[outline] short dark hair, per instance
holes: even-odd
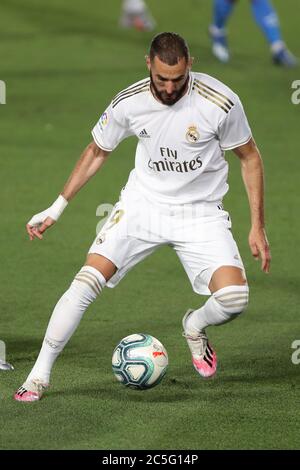
[[[151,43],[149,55],[152,62],[156,56],[163,62],[169,65],[176,65],[180,59],[184,57],[187,63],[189,61],[190,55],[188,46],[186,42],[179,34],[172,32],[164,32],[160,33],[154,37]]]

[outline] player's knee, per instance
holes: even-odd
[[[69,292],[71,295],[80,299],[83,304],[88,304],[95,300],[97,296],[101,293],[106,283],[104,276],[96,269],[90,266],[83,266],[79,272],[76,275],[70,287]]]
[[[228,318],[228,320],[232,319],[237,316],[241,314],[247,308],[249,300],[249,289],[248,285],[233,285],[220,289],[213,294],[214,298],[218,304],[224,316]]]

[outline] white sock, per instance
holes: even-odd
[[[232,320],[238,316],[247,307],[249,290],[248,286],[236,285],[238,286],[230,286],[217,290],[200,309],[194,311],[187,319],[185,330],[188,334],[195,335],[209,326],[214,325],[220,325]]]
[[[27,381],[34,379],[38,379],[45,383],[49,383],[49,380],[52,367],[56,359],[76,329],[87,307],[94,301],[105,285],[106,281],[102,274],[94,268],[89,266],[84,266],[75,277],[68,290],[65,292],[56,305],[50,319],[41,350],[35,364],[28,377]]]
[[[131,14],[140,14],[144,12],[146,8],[145,2],[142,0],[123,0],[123,9],[126,13]]]

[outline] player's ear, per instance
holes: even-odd
[[[147,55],[145,56],[146,62],[146,64],[149,71],[151,70],[151,61],[149,56]]]

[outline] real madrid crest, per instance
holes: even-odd
[[[186,133],[186,137],[187,141],[191,143],[195,143],[199,140],[200,136],[200,135],[199,131],[198,131],[196,126],[193,125],[189,127]]]

